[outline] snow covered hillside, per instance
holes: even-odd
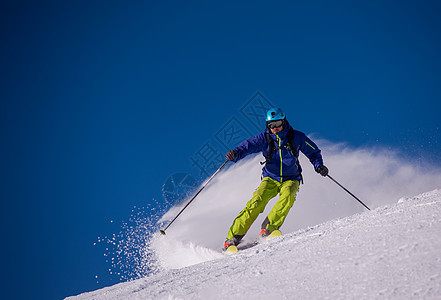
[[[67,299],[249,299],[412,299],[441,299],[441,190],[434,190],[412,198],[388,199],[391,204],[379,206],[371,211],[365,211],[304,228],[240,252],[232,256],[225,256],[207,247],[199,245],[185,248],[187,252],[191,252],[202,261],[192,265],[187,261],[188,266],[176,269],[165,269],[152,276],[116,285]],[[185,253],[181,253],[175,257],[185,257]],[[168,236],[160,238],[166,243]]]

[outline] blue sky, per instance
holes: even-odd
[[[267,1],[211,2],[135,1],[130,4],[120,1],[28,2],[2,3],[1,12],[0,150],[3,248],[2,264],[7,272],[6,290],[17,298],[56,299],[116,283],[116,278],[108,275],[103,248],[92,246],[98,237],[118,232],[121,222],[129,218],[133,207],[142,207],[154,200],[162,201],[162,186],[169,176],[177,172],[200,174],[190,159],[210,140],[219,152],[225,151],[216,141],[216,134],[234,117],[253,133],[256,129],[245,119],[240,110],[257,95],[284,109],[294,128],[334,142],[345,142],[355,147],[383,147],[399,151],[410,159],[435,165],[440,155],[441,67],[440,3],[436,1],[313,1],[289,1],[272,4]],[[27,289],[20,288],[25,281]]]

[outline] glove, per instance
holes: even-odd
[[[232,150],[228,151],[225,155],[226,159],[230,161],[233,161],[236,157],[236,151]]]
[[[316,172],[322,175],[323,176],[327,176],[329,171],[327,167],[323,165],[321,165],[318,167],[317,168]]]

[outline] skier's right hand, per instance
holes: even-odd
[[[228,151],[225,155],[226,159],[230,161],[234,161],[234,160],[236,157],[236,151],[232,150]]]

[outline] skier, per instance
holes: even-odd
[[[224,154],[227,160],[236,162],[253,153],[262,152],[266,159],[262,171],[262,182],[244,208],[235,219],[228,232],[223,250],[226,251],[229,247],[237,246],[259,214],[263,212],[269,200],[280,194],[279,199],[263,222],[259,236],[263,238],[269,236],[273,230],[277,230],[281,227],[290,209],[294,203],[302,178],[298,155],[299,150],[307,156],[317,172],[323,176],[327,176],[328,168],[324,166],[321,151],[305,134],[292,128],[286,119],[285,115],[280,108],[272,108],[266,114],[266,131],[244,141],[237,147]]]

